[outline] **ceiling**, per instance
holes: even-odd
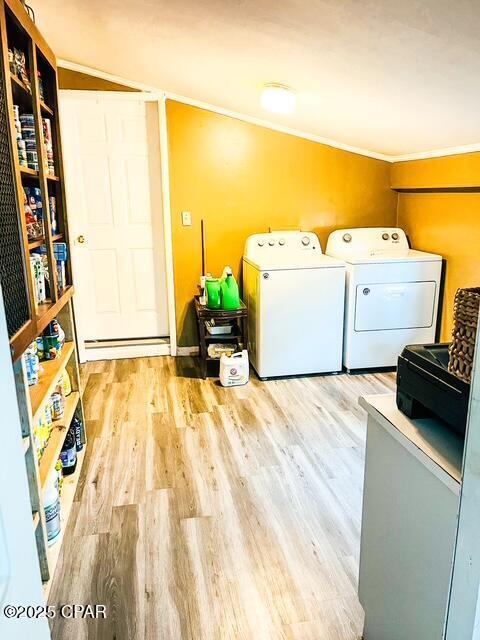
[[[476,0],[235,0],[137,0],[128,3],[111,0],[32,0],[38,25],[58,57],[194,99],[367,150],[390,155],[399,155],[480,143],[480,3]],[[289,85],[297,92],[297,110],[291,115],[271,115],[260,108],[259,101],[261,86],[270,81]]]

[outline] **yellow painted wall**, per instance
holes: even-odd
[[[478,187],[480,183],[480,152],[475,152],[414,161],[399,162],[392,164],[392,187],[397,188],[465,188]]]
[[[58,70],[58,81],[60,89],[75,90],[109,91],[133,92],[137,90],[126,86],[76,71],[69,70],[59,67]]]
[[[169,138],[171,200],[178,343],[184,346],[197,344],[195,322],[191,303],[201,271],[201,245],[200,220],[205,219],[207,242],[207,269],[214,274],[220,274],[225,264],[230,264],[239,278],[244,242],[248,235],[273,229],[298,228],[318,233],[324,248],[330,231],[340,227],[391,225],[395,223],[397,195],[390,188],[390,164],[337,149],[169,100],[167,104],[167,119]],[[193,220],[192,227],[182,227],[180,214],[184,210],[191,211]]]
[[[480,192],[466,190],[480,186],[480,154],[476,153],[425,160],[400,163],[395,163],[392,167],[392,184],[396,186],[413,186],[419,191],[399,194],[398,211],[398,225],[408,233],[413,247],[441,254],[446,260],[445,289],[442,316],[442,341],[449,341],[451,334],[454,295],[458,287],[480,286]],[[420,189],[443,189],[454,188],[456,191],[435,191],[421,192]],[[468,187],[463,191],[458,191],[459,184]]]

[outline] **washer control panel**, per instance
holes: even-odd
[[[270,233],[255,234],[247,238],[244,252],[244,256],[254,259],[255,256],[264,255],[268,252],[280,255],[293,255],[307,251],[321,254],[322,252],[318,237],[313,232],[291,231],[275,231]]]

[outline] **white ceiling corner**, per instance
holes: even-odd
[[[151,87],[155,87],[228,112],[240,113],[252,120],[267,121],[280,128],[339,146],[394,160],[480,150],[480,119],[477,112],[480,101],[480,3],[476,0],[401,0],[236,0],[138,0],[132,4],[108,0],[31,0],[40,28],[58,57]],[[259,99],[262,84],[276,81],[290,86],[298,93],[296,113],[284,117],[267,113],[260,108]]]

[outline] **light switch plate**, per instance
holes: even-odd
[[[182,214],[182,222],[183,226],[191,226],[192,223],[191,218],[191,212],[187,211],[183,211]]]

